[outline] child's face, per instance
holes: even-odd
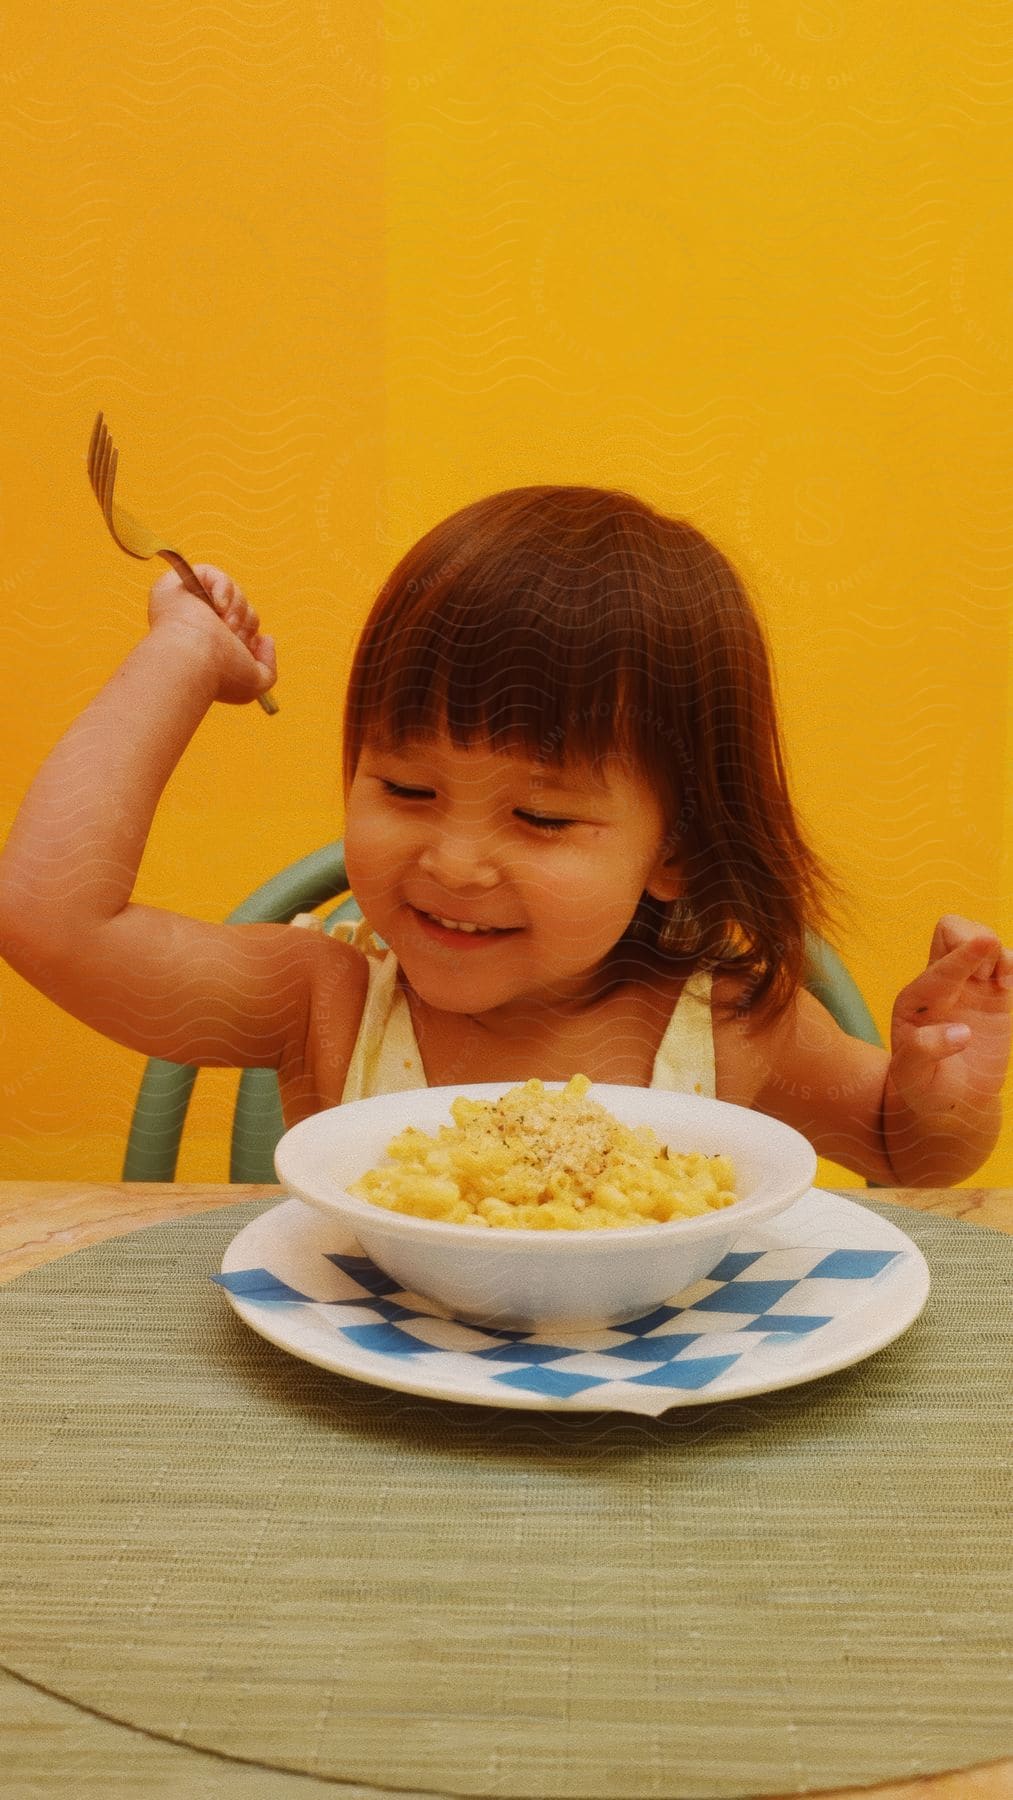
[[[666,821],[648,781],[627,766],[613,761],[596,771],[583,765],[557,770],[526,755],[455,746],[446,738],[393,751],[365,746],[348,797],[345,845],[349,881],[372,928],[393,949],[414,991],[433,1008],[468,1014],[502,1012],[503,1023],[522,1016],[524,999],[578,1005],[595,990],[590,979],[627,928],[645,888],[664,901],[683,891],[681,876],[665,859]],[[428,922],[424,914],[510,929],[491,935],[465,935]],[[539,825],[536,815],[565,825]]]

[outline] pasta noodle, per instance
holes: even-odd
[[[492,1228],[581,1230],[637,1226],[691,1217],[736,1203],[734,1168],[728,1156],[670,1152],[648,1125],[626,1128],[601,1105],[586,1098],[591,1080],[578,1073],[561,1091],[549,1093],[537,1078],[515,1087],[494,1103],[458,1098],[450,1107],[455,1124],[441,1126],[435,1136],[410,1125],[388,1145],[389,1162],[367,1172],[349,1191],[377,1206],[418,1217]]]

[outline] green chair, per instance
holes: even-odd
[[[132,1120],[122,1175],[124,1181],[173,1181],[185,1119],[198,1069],[151,1058],[146,1066]],[[265,883],[229,915],[228,923],[290,922],[299,912],[310,911],[341,895],[345,898],[325,917],[325,928],[338,919],[360,919],[362,914],[347,885],[343,843],[338,841],[306,856]],[[229,1178],[231,1183],[274,1182],[273,1151],[284,1130],[276,1073],[269,1069],[242,1070],[233,1120]],[[855,983],[836,953],[824,940],[808,935],[809,969],[805,984],[847,1034],[881,1047],[883,1042]]]

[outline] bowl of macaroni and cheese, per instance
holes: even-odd
[[[673,1298],[709,1274],[738,1240],[808,1192],[816,1174],[816,1153],[805,1137],[768,1115],[697,1095],[606,1084],[576,1074],[568,1083],[497,1083],[413,1090],[356,1101],[315,1114],[286,1132],[274,1153],[278,1179],[290,1194],[328,1214],[354,1235],[364,1254],[403,1288],[464,1321],[519,1329],[579,1329],[623,1323]]]

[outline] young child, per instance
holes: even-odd
[[[0,863],[0,949],[21,974],[76,1017],[138,1051],[181,1063],[275,1067],[287,1123],[368,1092],[480,1081],[565,1080],[579,1070],[595,1081],[692,1089],[775,1115],[806,1134],[819,1152],[878,1184],[945,1185],[972,1175],[996,1144],[1009,1047],[1013,955],[986,926],[950,914],[936,925],[926,968],[902,989],[893,1008],[890,1053],[846,1036],[803,985],[806,928],[824,935],[839,888],[804,840],[789,799],[764,636],[733,567],[698,531],[627,494],[584,487],[524,487],[478,500],[434,528],[406,555],[380,591],[357,648],[347,700],[344,738],[347,872],[365,922],[341,938],[279,925],[217,926],[130,902],[153,812],[173,768],[212,702],[247,703],[275,682],[275,652],[244,595],[223,571],[202,566],[217,612],[165,574],[151,589],[148,632],[51,753],[25,799]]]

